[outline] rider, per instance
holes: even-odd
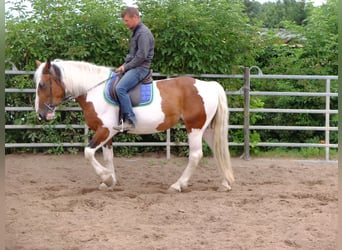
[[[116,71],[124,74],[117,85],[116,90],[122,112],[121,111],[123,117],[119,126],[115,126],[114,128],[121,131],[131,129],[135,127],[136,119],[132,106],[128,91],[135,86],[149,74],[151,62],[154,54],[154,37],[150,30],[140,21],[139,11],[133,7],[128,7],[122,12],[121,17],[124,23],[132,32],[130,40],[130,48],[125,60],[124,64],[117,68]]]

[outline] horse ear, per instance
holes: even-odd
[[[51,63],[49,58],[47,61],[48,62],[46,62],[43,70],[47,72],[48,71],[49,71],[51,67]]]
[[[37,60],[35,62],[37,67],[38,67],[43,63],[41,61]]]

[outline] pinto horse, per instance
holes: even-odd
[[[128,133],[137,134],[151,134],[167,130],[182,121],[185,126],[188,138],[189,150],[189,158],[188,163],[179,179],[170,186],[170,190],[180,192],[187,187],[190,179],[203,155],[202,148],[202,137],[207,143],[213,152],[217,167],[223,179],[218,191],[227,191],[231,189],[234,179],[228,146],[228,111],[226,94],[220,83],[203,81],[189,77],[182,76],[164,80],[153,81],[152,85],[153,93],[153,99],[149,104],[133,107],[137,120],[134,130],[129,130]],[[87,126],[95,132],[91,140],[84,150],[85,157],[92,165],[96,173],[101,179],[100,190],[112,190],[117,182],[113,160],[112,137],[119,132],[112,127],[119,124],[119,107],[110,102],[104,97],[105,85],[112,71],[110,67],[100,66],[85,62],[56,60],[48,62],[36,61],[37,69],[34,76],[36,87],[35,109],[40,118],[44,120],[54,119],[56,107],[70,99],[75,99],[82,109]],[[95,159],[95,152],[101,147],[104,159],[104,166]]]

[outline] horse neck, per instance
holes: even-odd
[[[78,96],[86,94],[90,90],[98,85],[105,82],[109,77],[109,73],[111,72],[110,68],[94,65],[89,63],[81,62],[66,61],[59,65],[63,71],[63,80],[67,92],[74,96]]]

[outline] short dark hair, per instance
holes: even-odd
[[[121,18],[124,18],[127,14],[130,17],[137,16],[139,17],[140,16],[139,13],[138,9],[134,7],[127,7],[121,14]]]

